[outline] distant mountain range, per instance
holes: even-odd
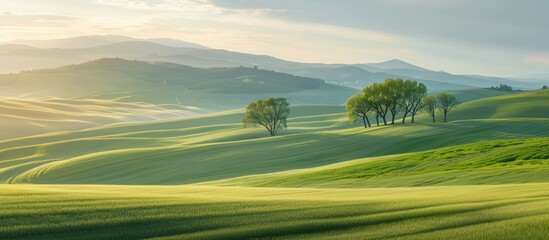
[[[339,105],[358,90],[346,87],[328,84],[323,80],[298,76],[267,70],[243,67],[221,68],[197,68],[171,63],[158,62],[154,63],[116,58],[104,58],[83,63],[56,68],[25,71],[15,74],[0,74],[0,96],[15,98],[42,99],[60,98],[65,99],[100,99],[130,102],[144,102],[152,104],[170,104],[201,109],[207,112],[241,108],[250,102],[262,98],[279,96],[288,98],[292,104],[328,104]]]
[[[17,40],[1,43],[2,44],[10,44],[25,45],[36,48],[61,48],[66,49],[85,48],[96,47],[111,44],[130,41],[141,41],[159,44],[171,47],[183,47],[207,49],[207,47],[197,44],[180,40],[165,38],[158,38],[142,39],[116,35],[94,35],[90,36],[84,36],[68,38],[45,40]]]
[[[234,52],[216,49],[211,49],[197,44],[171,39],[138,39],[121,36],[105,35],[107,36],[87,36],[63,39],[39,41],[29,41],[21,40],[13,41],[0,45],[0,58],[3,62],[0,66],[0,72],[11,73],[29,69],[57,67],[102,58],[110,58],[117,57],[134,60],[170,62],[200,68],[227,67],[236,67],[243,66],[251,68],[255,67],[287,73],[298,76],[322,79],[329,83],[351,87],[359,89],[374,82],[382,81],[386,78],[393,78],[397,77],[417,80],[425,84],[433,91],[451,90],[468,88],[489,87],[501,84],[506,84],[519,89],[536,89],[541,87],[544,83],[543,79],[515,78],[506,78],[466,75],[458,75],[428,70],[397,59],[379,63],[363,64],[329,64],[292,62],[268,56]]]

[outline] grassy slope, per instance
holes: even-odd
[[[549,120],[545,118],[524,119],[520,118],[469,120],[457,121],[445,124],[422,123],[371,128],[350,127],[345,119],[342,107],[310,106],[293,107],[292,117],[289,121],[290,128],[276,137],[266,137],[264,129],[241,129],[240,121],[243,115],[239,111],[196,117],[188,119],[163,121],[141,124],[118,125],[77,132],[58,133],[10,141],[0,142],[0,174],[1,180],[5,182],[60,183],[156,184],[177,184],[202,182],[258,174],[313,167],[363,158],[422,151],[451,145],[471,143],[483,140],[504,139],[522,139],[549,135]],[[522,93],[522,97],[539,94],[539,92]],[[533,105],[532,111],[539,111],[538,107]],[[509,95],[512,99],[518,95]]]
[[[472,180],[474,176],[511,182],[547,182],[547,174],[538,174],[532,167],[544,171],[547,167],[549,120],[542,118],[523,119],[509,114],[507,119],[481,119],[438,124],[423,123],[372,128],[348,127],[342,107],[300,106],[292,109],[291,128],[277,137],[266,137],[263,129],[240,129],[241,111],[235,111],[177,120],[166,120],[135,124],[122,124],[74,132],[55,133],[0,142],[0,176],[4,181],[50,183],[121,183],[126,184],[187,183],[318,166],[322,167],[290,172],[327,176],[337,187],[364,186],[358,179],[379,176],[377,185],[394,186],[407,181],[412,185],[436,185],[434,179],[451,180],[453,171],[472,169],[471,174],[464,172],[457,177]],[[104,238],[213,239],[277,238],[344,239],[541,239],[548,237],[549,187],[548,183],[503,185],[412,187],[350,189],[232,187],[228,186],[197,186],[27,185],[0,185],[0,238],[100,239]],[[526,170],[517,178],[508,175],[515,171],[489,174],[498,169]],[[329,186],[321,183],[286,182],[293,186]],[[476,183],[453,179],[446,184]],[[478,142],[478,140],[511,139],[494,142]],[[472,143],[464,146],[447,146],[460,143]],[[383,156],[395,153],[408,153],[396,156]],[[375,159],[360,159],[371,156],[382,156]],[[429,152],[409,153],[432,148]],[[485,181],[481,183],[503,183],[499,181]],[[357,159],[333,165],[327,164]]]
[[[549,94],[549,90],[537,90],[535,91],[523,92],[500,96],[481,99],[465,103],[457,107],[451,112],[452,116],[452,119],[486,119],[519,118],[549,118],[549,103],[548,98]]]
[[[486,88],[473,88],[471,89],[455,90],[447,92],[456,96],[457,99],[461,102],[468,102],[476,100],[490,97],[501,96],[515,93],[517,92],[507,91],[499,91],[494,89]]]
[[[39,100],[4,98],[0,98],[0,139],[7,139],[28,136],[48,132],[72,130],[78,130],[86,128],[95,127],[118,122],[129,122],[155,120],[160,119],[193,115],[194,113],[201,112],[197,109],[193,109],[172,105],[156,105],[138,102],[121,102],[114,100],[86,99],[80,100],[57,99]]]
[[[549,184],[521,184],[516,185],[365,189],[294,189],[185,186],[177,187],[141,186],[17,185],[0,185],[0,237],[8,239],[34,239],[38,238],[61,239],[135,239],[140,238],[179,239],[244,239],[248,238],[311,239],[524,239],[544,239],[548,236]]]
[[[214,182],[219,185],[231,185],[293,187],[383,187],[408,186],[457,185],[544,182],[549,182],[549,138],[536,138],[524,140],[506,140],[479,142],[471,144],[440,148],[423,152],[392,156],[374,157],[314,168],[277,173],[251,176]]]

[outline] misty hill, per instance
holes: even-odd
[[[361,67],[349,65],[344,65],[344,66],[332,68],[330,67],[313,67],[295,73],[296,75],[314,77],[314,78],[329,79],[328,82],[334,84],[342,85],[360,89],[375,82],[380,82],[380,79],[395,78],[402,78],[413,79],[425,84],[429,89],[431,91],[441,91],[459,89],[470,89],[472,85],[450,83],[433,80],[427,80],[408,76],[404,76],[397,74],[393,74],[386,72],[370,72]]]
[[[95,47],[117,43],[128,41],[142,41],[160,44],[171,47],[180,47],[199,48],[206,49],[207,47],[197,44],[180,40],[165,38],[159,38],[141,39],[117,35],[92,35],[88,36],[83,36],[67,38],[46,40],[24,40],[20,39],[7,42],[1,44],[15,44],[26,45],[37,48],[61,48],[65,49],[86,48]]]
[[[75,65],[70,65],[58,68],[27,71],[16,74],[0,75],[0,95],[18,98],[50,98],[54,97],[80,99],[114,99],[131,102],[145,102],[157,104],[175,104],[213,110],[220,110],[244,107],[248,103],[262,97],[277,96],[287,97],[292,104],[318,103],[329,104],[342,104],[349,95],[353,94],[356,90],[344,87],[326,84],[323,80],[296,76],[267,70],[241,67],[231,68],[216,68],[202,69],[172,63],[133,61],[117,58],[106,58]]]
[[[188,109],[184,107],[172,105],[156,105],[140,102],[126,102],[114,100],[88,99],[52,99],[42,100],[4,98],[0,98],[0,141],[6,139],[15,138],[57,131],[79,130],[94,127],[102,126],[108,124],[126,122],[148,121],[162,119],[178,117],[186,117],[200,113],[195,109]]]
[[[160,62],[154,63],[132,60],[133,61],[116,58],[105,58],[76,65],[71,65],[51,70],[36,70],[30,73],[35,74],[87,72],[101,71],[127,74],[146,82],[167,85],[183,86],[188,90],[210,90],[217,93],[243,94],[250,93],[281,93],[299,91],[313,89],[325,84],[324,80],[300,77],[284,73],[275,72],[270,70],[265,70],[241,67],[231,68],[212,68],[208,69],[191,67],[177,64]],[[117,81],[113,77],[112,81]]]
[[[436,91],[480,87],[488,87],[501,84],[506,84],[518,89],[539,89],[543,84],[538,80],[518,79],[511,79],[477,76],[456,75],[447,73],[428,70],[396,59],[380,63],[346,65],[348,64],[324,64],[291,62],[269,56],[234,52],[224,50],[203,48],[181,44],[175,44],[174,40],[158,39],[139,41],[132,39],[128,41],[117,42],[100,45],[106,41],[97,41],[98,46],[79,48],[34,48],[23,45],[0,45],[0,58],[4,60],[4,64],[0,65],[0,72],[15,72],[29,69],[57,67],[102,58],[112,58],[117,57],[135,60],[171,62],[201,68],[224,67],[237,67],[241,66],[250,67],[258,66],[260,68],[283,72],[299,76],[322,79],[332,83],[357,88],[361,88],[374,82],[379,82],[385,79],[398,77],[416,80],[425,84],[432,90]]]
[[[431,71],[411,64],[398,59],[393,59],[388,61],[377,63],[363,64],[363,65],[379,69],[406,69],[420,71]]]

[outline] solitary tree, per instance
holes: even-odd
[[[435,113],[438,105],[437,102],[435,98],[431,96],[427,96],[422,99],[422,104],[425,110],[426,111],[430,114],[432,118],[432,122],[435,123]]]
[[[441,111],[443,112],[444,116],[444,122],[447,122],[447,114],[452,108],[454,106],[458,104],[458,102],[455,96],[451,94],[445,93],[440,93],[437,97],[437,101],[439,105]]]
[[[287,128],[287,117],[290,112],[290,106],[285,98],[267,98],[248,105],[246,111],[246,116],[243,121],[244,127],[250,126],[254,127],[258,125],[264,126],[269,132],[270,136],[274,136],[280,128]]]
[[[544,89],[548,89],[547,85],[545,85],[541,88]]]
[[[352,124],[360,118],[362,119],[365,128],[370,127],[370,122],[367,114],[372,111],[373,107],[367,100],[364,94],[359,93],[352,96],[347,100],[345,104],[347,112],[347,116]]]

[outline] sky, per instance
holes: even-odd
[[[365,0],[149,0],[0,0],[0,41],[23,39],[29,40],[48,39],[102,34],[123,35],[140,38],[173,38],[197,43],[213,48],[272,56],[293,61],[323,63],[366,63],[400,59],[425,68],[463,74],[476,74],[498,76],[518,76],[549,73],[549,1],[543,0]]]

